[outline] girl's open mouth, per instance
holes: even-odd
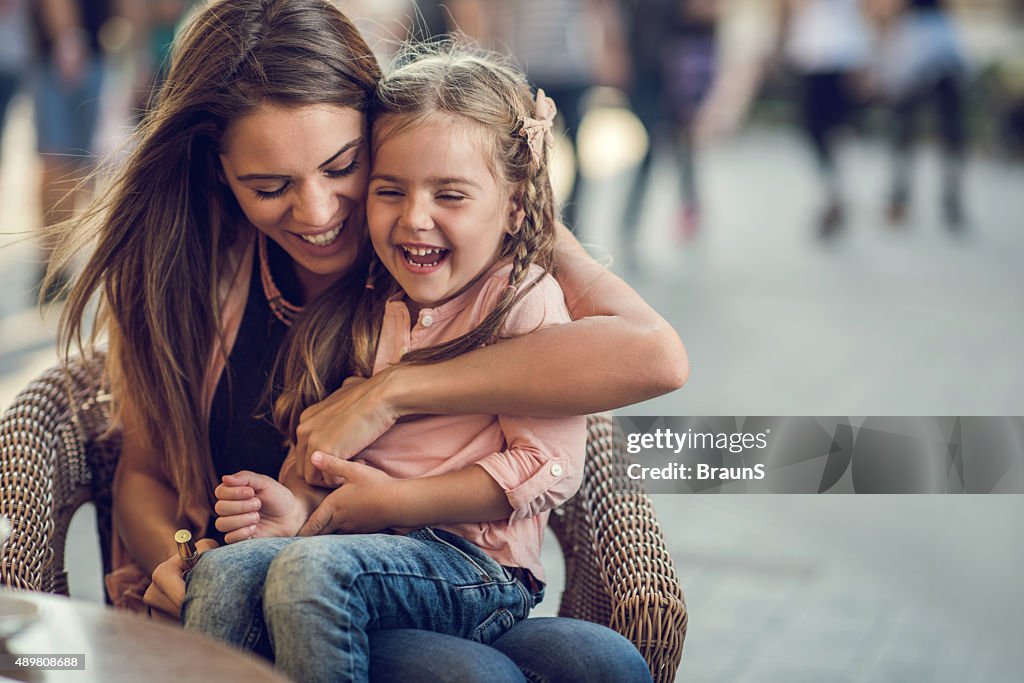
[[[450,250],[438,247],[418,247],[401,245],[399,249],[406,263],[415,269],[430,269],[440,265],[449,256]]]

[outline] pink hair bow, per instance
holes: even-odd
[[[542,89],[538,89],[536,95],[534,117],[522,117],[519,135],[526,138],[531,152],[531,156],[534,162],[539,165],[544,161],[544,148],[545,142],[550,146],[554,144],[554,139],[552,131],[554,119],[557,112],[555,103],[551,98],[547,97]]]

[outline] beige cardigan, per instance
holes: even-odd
[[[240,240],[240,245],[229,255],[229,264],[218,288],[223,328],[223,346],[219,337],[215,342],[204,382],[205,411],[209,414],[216,388],[239,330],[247,301],[256,242],[254,233],[250,238]],[[150,583],[150,576],[129,555],[115,523],[112,535],[112,571],[104,577],[108,593],[115,606],[135,611],[144,612],[148,611],[142,600],[144,594]],[[195,537],[200,538],[204,536],[211,511],[203,505],[194,505],[185,511]]]

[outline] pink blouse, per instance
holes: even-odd
[[[539,554],[549,511],[574,496],[582,480],[586,435],[585,416],[550,418],[479,414],[426,416],[398,423],[355,458],[399,478],[417,478],[451,472],[477,463],[486,470],[504,490],[513,509],[510,519],[489,522],[436,525],[476,544],[502,565],[527,568],[540,580],[545,580]],[[421,309],[414,326],[402,294],[387,303],[374,368],[374,374],[397,362],[404,353],[454,339],[476,327],[496,305],[507,285],[511,265],[499,262],[468,290],[438,307]],[[503,333],[510,338],[571,320],[559,284],[535,265],[528,275],[527,282],[541,279],[513,308],[506,321]]]

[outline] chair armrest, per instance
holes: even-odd
[[[102,390],[103,357],[97,356],[87,360],[74,360],[67,366],[50,369],[32,382],[19,394],[0,420],[0,512],[12,523],[12,534],[0,559],[0,582],[20,588],[65,594],[69,593],[64,563],[64,549],[68,526],[73,515],[83,503],[96,499],[97,489],[109,492],[110,483],[98,482],[93,472],[99,459],[104,464],[111,459],[116,463],[116,439],[105,440],[109,419],[109,405]],[[103,514],[98,505],[101,539],[106,541],[104,550],[109,550],[109,509]],[[112,478],[113,466],[99,467],[108,479]],[[109,565],[109,552],[104,552],[104,563]]]
[[[633,642],[649,664],[655,681],[673,681],[681,658],[688,618],[683,593],[661,528],[650,500],[639,484],[627,476],[628,461],[613,422],[606,414],[588,417],[587,455],[583,483],[578,494],[553,516],[550,524],[562,546],[566,567],[566,587],[559,610],[559,615],[584,619],[610,626]]]

